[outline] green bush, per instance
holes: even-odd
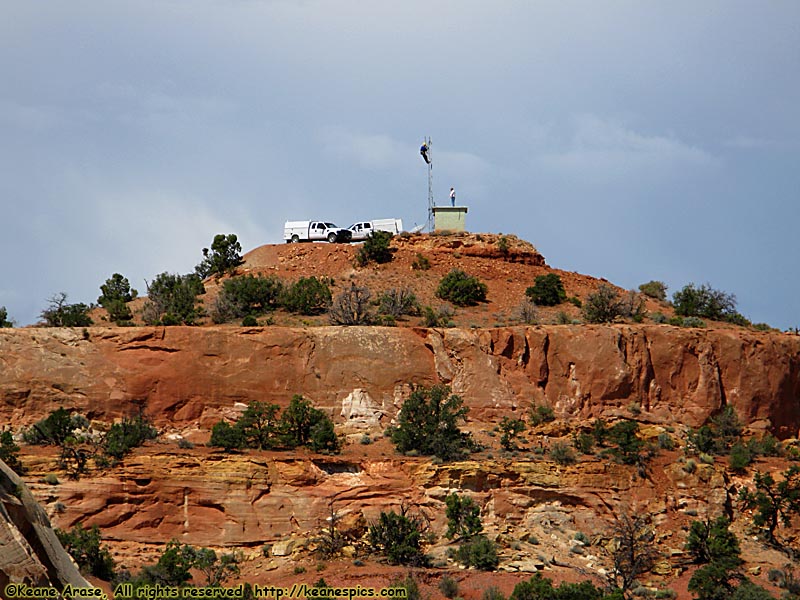
[[[471,276],[459,269],[453,269],[441,279],[436,291],[436,296],[444,300],[449,301],[458,306],[472,306],[477,304],[486,300],[486,296],[488,289],[487,285],[480,281],[477,277]]]
[[[55,532],[65,550],[72,556],[81,571],[89,574],[105,581],[111,581],[115,575],[115,563],[108,549],[100,544],[100,532],[96,525],[86,530],[78,523],[69,533],[56,528]]]
[[[425,306],[422,310],[423,323],[425,327],[431,328],[438,327],[451,327],[453,324],[451,320],[453,316],[453,311],[446,306],[441,306],[438,310],[434,310],[431,306]]]
[[[425,256],[418,252],[412,265],[412,269],[417,270],[430,270],[431,266],[429,259]]]
[[[0,328],[10,328],[14,326],[13,322],[8,319],[8,314],[7,310],[5,306],[0,306]]]
[[[392,252],[390,248],[390,242],[393,236],[391,232],[375,230],[371,233],[360,247],[356,255],[355,260],[356,266],[363,267],[372,262],[381,264],[392,261]]]
[[[149,325],[193,325],[202,315],[202,311],[198,305],[199,301],[198,296],[205,293],[205,289],[201,280],[196,274],[178,275],[164,272],[158,275],[148,287],[148,299],[144,304],[142,310],[143,320]]]
[[[500,441],[503,448],[507,450],[512,450],[516,449],[516,437],[525,430],[525,424],[523,420],[519,419],[510,419],[505,415],[499,427],[503,434]]]
[[[244,443],[247,447],[263,450],[272,449],[280,444],[280,424],[279,413],[280,407],[276,404],[269,404],[261,402],[251,402],[235,425],[241,430]],[[231,438],[235,440],[235,433]]]
[[[2,431],[0,434],[0,459],[4,462],[15,472],[20,475],[24,474],[25,469],[19,459],[18,454],[21,448],[15,443],[11,431]]]
[[[666,301],[666,292],[668,288],[666,284],[661,281],[652,280],[640,285],[638,289],[642,294],[660,301]]]
[[[411,566],[426,566],[428,561],[422,550],[421,518],[414,516],[409,516],[406,508],[401,506],[401,513],[391,512],[381,512],[378,521],[369,526],[369,543],[375,550],[385,555],[390,563]]]
[[[454,537],[461,538],[469,538],[481,532],[483,528],[480,516],[480,508],[475,501],[468,497],[462,497],[455,493],[451,493],[445,499],[448,527],[445,535],[450,540]]]
[[[609,431],[608,437],[617,446],[612,449],[612,453],[621,463],[630,465],[637,464],[640,460],[640,454],[645,445],[643,441],[637,437],[639,426],[637,422],[630,420],[624,420],[614,425]]]
[[[231,425],[224,421],[219,421],[213,426],[209,445],[213,447],[221,447],[227,452],[238,450],[246,446],[245,437],[241,428],[237,424]]]
[[[445,575],[440,581],[438,587],[443,596],[449,600],[452,600],[458,596],[458,584],[452,577]]]
[[[691,283],[673,294],[673,303],[676,314],[680,316],[705,318],[715,320],[723,320],[735,312],[736,302],[735,295],[712,289],[707,283],[697,288]]]
[[[280,302],[288,311],[305,315],[313,315],[322,313],[327,309],[331,302],[332,295],[329,285],[324,281],[312,276],[308,278],[301,278],[285,289]]]
[[[463,401],[459,396],[452,394],[449,386],[435,385],[430,388],[416,387],[400,409],[397,426],[389,429],[390,436],[398,451],[404,453],[414,451],[427,456],[434,455],[443,460],[458,459],[473,448],[473,443],[469,434],[461,431],[457,423],[465,418],[469,408],[463,406]]]
[[[273,276],[268,277],[248,275],[231,278],[224,281],[222,290],[217,298],[212,316],[215,323],[222,323],[228,320],[242,318],[250,315],[255,316],[261,315],[273,310],[278,307],[283,287],[281,280]]]
[[[151,422],[145,417],[139,415],[131,419],[125,418],[119,423],[114,423],[106,434],[104,440],[104,450],[107,455],[117,459],[121,459],[133,449],[144,444],[145,441],[156,438],[158,434],[157,430],[153,427]]]
[[[550,446],[549,451],[550,458],[559,465],[566,466],[576,462],[576,457],[573,449],[570,445],[560,441],[556,441]]]
[[[546,275],[537,276],[533,286],[527,288],[525,293],[536,305],[545,306],[556,306],[566,300],[566,293],[560,276],[554,273],[550,273]]]
[[[92,307],[83,303],[72,304],[66,303],[67,295],[62,292],[55,295],[49,299],[49,307],[41,312],[40,315],[47,327],[86,327],[92,325],[93,321],[88,314]]]
[[[39,421],[29,429],[23,432],[23,438],[28,444],[45,445],[62,445],[68,437],[72,436],[73,430],[82,426],[88,423],[85,418],[79,415],[72,416],[64,407],[60,407],[53,411],[44,419]]]
[[[200,279],[204,279],[211,275],[214,275],[218,278],[225,274],[234,272],[236,268],[244,262],[240,254],[242,249],[237,237],[235,234],[216,234],[212,242],[211,251],[207,248],[203,248],[202,251],[204,258],[195,268],[196,273]]]
[[[624,314],[623,302],[619,299],[619,295],[613,287],[604,284],[600,284],[596,293],[589,294],[582,308],[582,315],[585,320],[590,323],[608,323],[614,321],[615,318]]]
[[[475,535],[462,543],[456,552],[456,559],[464,565],[468,567],[474,567],[480,570],[487,571],[492,571],[496,569],[499,563],[496,544],[483,535]]]
[[[555,420],[554,412],[552,408],[546,405],[541,405],[533,404],[529,412],[529,421],[532,426],[537,426],[547,422],[550,422]]]
[[[136,298],[138,294],[137,290],[131,288],[130,284],[127,278],[118,273],[114,273],[100,288],[102,293],[98,300],[98,304],[104,308],[108,312],[110,320],[115,322],[128,321],[134,316],[127,303]]]

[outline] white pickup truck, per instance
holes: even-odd
[[[347,229],[351,231],[351,241],[360,241],[364,240],[374,231],[386,231],[396,235],[403,230],[402,219],[376,219],[378,220],[356,222]]]
[[[349,242],[351,238],[351,232],[347,229],[340,228],[333,223],[321,221],[286,221],[284,228],[284,239],[286,243],[295,243],[309,241],[326,241],[330,243],[341,242]]]

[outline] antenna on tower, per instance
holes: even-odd
[[[433,227],[433,209],[435,205],[433,194],[432,171],[433,166],[431,153],[432,155],[431,147],[432,143],[430,137],[426,137],[423,141],[420,152],[428,167],[428,206],[427,227],[430,232]]]

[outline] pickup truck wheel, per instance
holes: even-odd
[[[327,237],[328,242],[331,243],[335,243],[337,238],[337,235],[334,233],[329,233]]]
[[[298,243],[299,241],[299,236],[295,234],[296,235],[292,235],[291,239],[291,243]]]

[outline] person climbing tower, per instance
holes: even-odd
[[[428,143],[424,141],[420,149],[420,153],[427,164],[430,164],[430,159],[428,155],[429,148],[427,144]]]

